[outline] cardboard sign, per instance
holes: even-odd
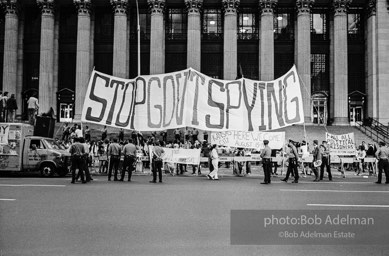
[[[126,129],[145,131],[159,131],[167,129],[186,127],[193,127],[201,130],[214,131],[226,131],[230,130],[245,131],[257,131],[272,130],[304,122],[303,105],[299,79],[295,66],[283,76],[273,81],[256,81],[248,79],[243,79],[227,81],[211,78],[191,68],[181,71],[167,74],[140,76],[135,79],[122,79],[95,71],[92,72],[85,97],[82,114],[82,121]]]
[[[355,155],[356,153],[355,142],[354,137],[354,133],[343,134],[341,135],[336,135],[328,133],[326,133],[326,141],[328,142],[330,154],[333,155]]]
[[[201,149],[192,149],[172,148],[163,148],[165,152],[164,153],[161,158],[163,159],[163,162],[173,163],[190,164],[198,165],[200,162],[200,157]]]
[[[226,146],[238,148],[264,149],[263,140],[269,140],[269,147],[273,149],[279,149],[283,148],[285,141],[285,132],[255,132],[233,131],[227,131],[223,132],[211,132],[211,144],[214,144]]]
[[[8,145],[8,139],[10,126],[8,125],[1,125],[0,128],[0,145]]]

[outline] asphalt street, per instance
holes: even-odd
[[[371,211],[385,210],[389,211],[389,184],[374,185],[375,177],[362,177],[349,174],[345,180],[336,173],[333,182],[326,181],[314,183],[311,176],[301,179],[299,184],[286,184],[274,176],[271,185],[260,185],[264,177],[255,172],[251,177],[235,177],[226,173],[220,175],[220,181],[211,181],[206,178],[188,175],[180,176],[164,176],[164,182],[155,184],[149,183],[150,175],[135,175],[132,182],[108,182],[106,176],[95,176],[94,181],[87,184],[70,184],[70,177],[60,178],[43,178],[31,176],[0,176],[0,256],[21,255],[208,255],[376,255],[389,255],[389,246],[356,244],[346,245],[230,245],[230,210],[264,210],[291,209],[311,211],[321,209],[345,210],[350,209],[363,209]]]

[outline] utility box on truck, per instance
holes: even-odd
[[[34,127],[28,124],[20,123],[0,123],[0,171],[39,171],[44,176],[50,176],[56,173],[60,176],[64,176],[68,173],[69,167],[70,155],[66,149],[50,138],[36,136],[32,136],[34,133]]]

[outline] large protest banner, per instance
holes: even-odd
[[[336,135],[328,133],[326,133],[326,140],[328,143],[331,156],[332,155],[355,155],[356,152],[355,143],[354,137],[354,133],[343,134],[341,135]]]
[[[163,162],[173,163],[190,164],[198,165],[200,162],[200,155],[201,149],[192,149],[172,148],[163,148],[165,152],[164,153],[161,158],[163,159]]]
[[[211,132],[211,143],[214,144],[232,147],[241,148],[247,148],[260,149],[264,148],[263,140],[269,140],[269,146],[273,149],[279,149],[283,148],[285,141],[285,132],[255,132],[233,131],[227,131],[223,132]]]
[[[275,80],[266,82],[243,79],[229,81],[214,79],[192,69],[166,74],[141,76],[131,80],[118,78],[95,71],[92,72],[85,98],[82,114],[82,121],[121,128],[144,131],[154,131],[184,127],[194,127],[202,130],[217,131],[237,130],[242,131],[258,131],[271,130],[295,124],[304,122],[303,104],[301,94],[299,78],[295,66],[283,76]]]

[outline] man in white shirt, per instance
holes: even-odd
[[[83,133],[81,129],[81,126],[79,125],[77,125],[77,127],[75,131],[76,137],[79,138],[83,137]]]
[[[39,108],[39,106],[38,99],[35,97],[36,95],[35,91],[32,96],[29,98],[27,102],[28,106],[28,111],[29,123],[32,125],[36,124],[35,123],[35,117]]]

